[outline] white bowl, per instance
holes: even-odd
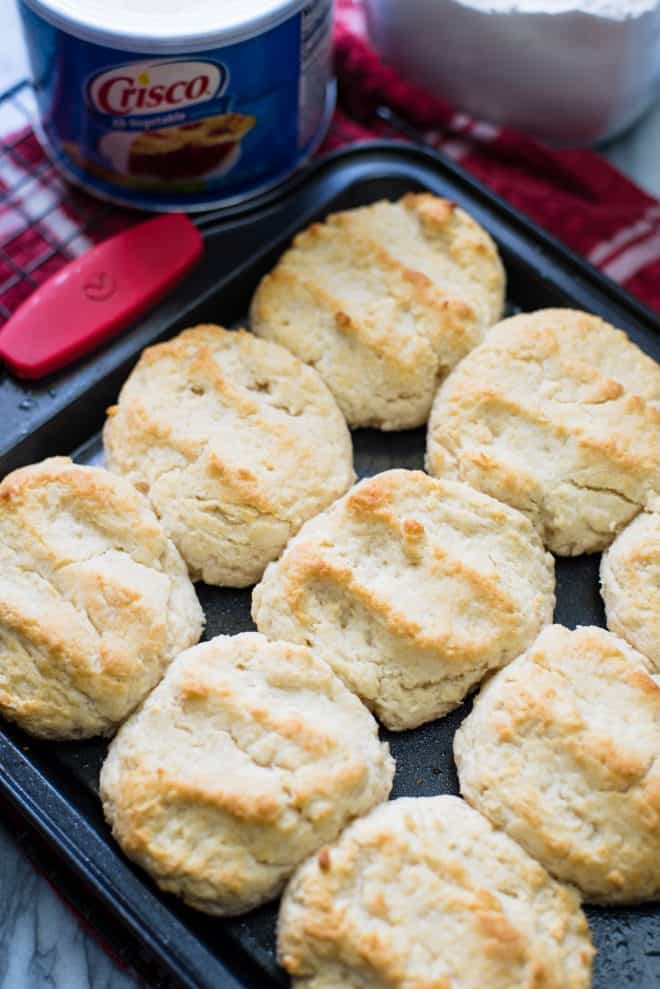
[[[638,0],[628,5],[628,16],[607,16],[575,11],[581,0],[539,0],[538,5],[554,12],[517,12],[515,0],[493,0],[491,10],[464,0],[366,0],[371,40],[385,61],[406,78],[421,85],[458,108],[485,120],[519,129],[557,146],[581,146],[604,140],[628,127],[660,93],[660,0]]]

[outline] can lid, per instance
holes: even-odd
[[[201,51],[248,39],[274,27],[308,4],[310,0],[21,0],[24,4],[55,26],[83,40],[121,50],[144,53],[181,53]]]

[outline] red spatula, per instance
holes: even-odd
[[[183,214],[167,214],[138,224],[101,243],[65,266],[35,291],[0,330],[0,357],[17,376],[30,379],[40,378],[60,368],[93,349],[123,329],[152,306],[176,285],[199,259],[203,251],[203,240],[196,226]]]

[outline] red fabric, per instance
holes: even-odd
[[[340,107],[324,147],[328,148],[389,132],[375,115],[379,107],[387,107],[422,133],[430,143],[454,157],[460,164],[502,197],[595,264],[654,309],[660,310],[660,204],[592,150],[553,150],[520,133],[477,121],[401,79],[394,71],[384,66],[367,41],[362,0],[338,0],[335,52]]]
[[[401,79],[381,62],[367,42],[363,0],[337,0],[335,58],[339,89],[339,105],[321,152],[374,137],[403,137],[399,129],[393,129],[377,115],[385,107],[510,202],[599,267],[650,306],[660,312],[660,203],[637,187],[597,154],[589,150],[553,151],[526,136],[476,120]],[[136,214],[104,206],[80,192],[69,189],[42,152],[31,130],[0,141],[0,191],[12,191],[0,208],[0,305],[11,312],[39,283],[93,243],[139,218]],[[84,233],[62,245],[82,224]],[[28,266],[29,278],[20,273]],[[36,169],[36,177],[26,175]]]

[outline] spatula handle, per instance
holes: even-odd
[[[50,278],[27,299],[0,331],[0,356],[17,376],[32,379],[40,378],[60,368],[93,349],[123,329],[172,289],[199,259],[203,250],[203,240],[197,228],[184,214],[168,214],[145,221],[106,240],[71,262]]]

